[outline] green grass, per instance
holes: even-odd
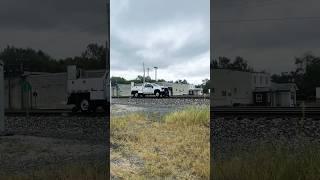
[[[229,180],[257,180],[255,179],[264,180],[320,180],[320,146],[316,146],[310,145],[309,149],[305,149],[298,151],[293,151],[284,146],[280,147],[262,146],[254,151],[249,152],[245,153],[240,153],[232,158],[227,160],[217,160],[214,165],[214,173],[213,175],[214,179]]]
[[[111,173],[119,178],[130,179],[209,179],[209,170],[210,164],[209,160],[210,152],[210,144],[209,140],[210,136],[209,122],[210,114],[208,107],[190,107],[180,111],[167,114],[159,121],[155,121],[144,114],[133,114],[123,117],[113,117],[111,120],[111,143],[118,145],[111,154],[111,160],[117,160],[122,159],[123,163],[119,165],[111,164]],[[124,159],[131,156],[141,159],[142,165],[131,164]]]

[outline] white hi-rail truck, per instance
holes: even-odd
[[[108,69],[102,77],[94,78],[81,77],[81,70],[74,65],[71,66],[68,66],[67,71],[67,88],[68,100],[67,104],[69,105],[71,104],[76,106],[73,109],[74,112],[80,110],[83,112],[95,112],[98,107],[102,107],[107,113],[109,110],[109,104],[110,90],[108,74]]]

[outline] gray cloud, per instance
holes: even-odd
[[[320,45],[319,44],[320,36],[318,35],[320,31],[320,18],[299,20],[295,19],[278,21],[260,21],[242,22],[220,23],[213,23],[213,20],[231,20],[276,18],[297,17],[320,17],[320,13],[318,9],[320,2],[315,0],[300,1],[296,0],[291,1],[285,0],[248,0],[230,1],[216,0],[211,4],[213,9],[211,19],[211,31],[213,46],[213,56],[235,56],[239,55],[245,57],[253,65],[259,69],[268,69],[272,72],[290,71],[293,67],[294,57],[302,55],[305,51],[312,51],[316,54],[319,54]]]
[[[125,74],[126,77],[134,77],[141,75],[142,63],[144,61],[147,67],[159,66],[159,78],[163,78],[167,80],[175,80],[179,78],[190,79],[194,82],[200,83],[202,79],[209,77],[209,63],[210,31],[209,0],[194,1],[192,0],[177,0],[173,1],[169,0],[156,1],[142,0],[131,1],[129,0],[111,0],[111,70],[113,75],[121,75],[125,72],[129,73],[128,68],[131,74]],[[199,62],[205,63],[205,67],[201,66],[197,70],[195,65],[183,66],[186,64],[196,64]],[[202,60],[204,55],[207,55],[207,61]]]
[[[26,1],[10,0],[2,0],[0,3],[0,20],[1,24],[0,29],[0,49],[9,44],[20,47],[30,47],[43,50],[55,57],[62,57],[78,55],[89,43],[96,42],[100,44],[105,43],[106,37],[106,23],[107,19],[106,12],[106,1],[100,1],[72,0],[65,1],[61,0],[30,0]]]

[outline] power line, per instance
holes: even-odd
[[[215,23],[243,23],[260,22],[277,21],[305,21],[320,20],[320,16],[311,16],[307,17],[308,16],[304,17],[291,17],[273,18],[266,18],[248,19],[237,19],[219,20],[213,20],[210,22]]]
[[[257,1],[259,0],[253,1],[247,0],[245,1],[237,1],[231,2],[229,0],[229,5],[221,6],[217,6],[213,5],[213,9],[217,10],[218,9],[222,8],[231,9],[237,9],[254,8],[271,7],[275,7],[279,6],[279,4],[289,3],[291,4],[295,2],[292,0],[263,0]],[[299,2],[300,1],[296,1],[295,3]]]

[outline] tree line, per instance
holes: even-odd
[[[4,48],[4,49],[0,51],[0,58],[4,63],[6,67],[10,67],[23,66],[26,71],[41,72],[48,72],[52,73],[65,72],[68,65],[76,65],[81,68],[90,69],[105,69],[106,65],[106,48],[102,45],[92,43],[88,45],[84,51],[78,56],[64,58],[60,59],[56,59],[52,57],[43,51],[41,50],[37,50],[30,48],[19,48],[12,46],[8,46]]]
[[[253,68],[249,66],[247,60],[242,57],[238,56],[233,59],[227,58],[229,57],[222,56],[211,60],[210,67],[210,68],[215,69],[228,69],[242,71],[248,72],[252,72],[253,70]]]

